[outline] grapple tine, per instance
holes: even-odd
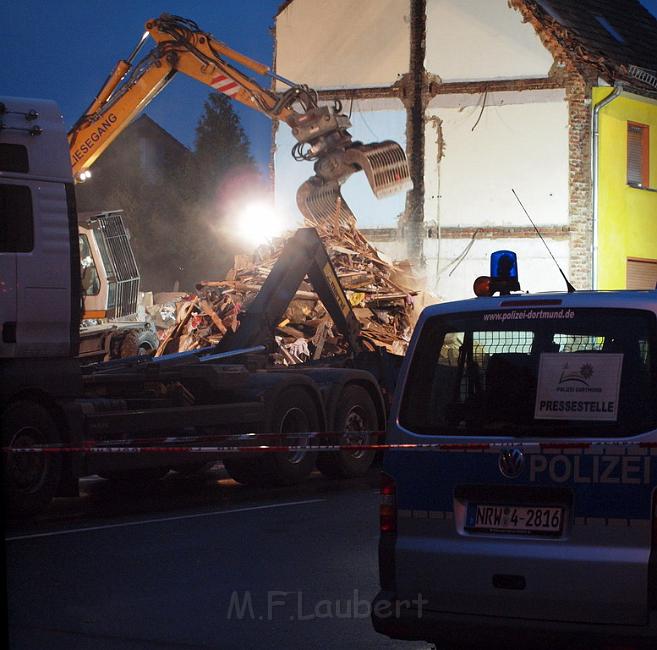
[[[357,223],[354,215],[341,195],[340,186],[337,181],[324,182],[317,177],[313,177],[303,183],[297,192],[297,204],[307,223],[312,226],[325,227],[329,224],[333,224],[337,221],[342,228],[351,228]]]
[[[402,191],[407,191],[412,188],[412,184],[405,153],[399,144],[393,141],[385,141],[380,143],[364,144],[356,143],[345,151],[345,162],[358,166],[365,172],[374,194],[378,198]]]

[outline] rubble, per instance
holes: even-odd
[[[369,244],[356,227],[354,219],[345,219],[343,213],[339,221],[305,222],[317,229],[362,329],[363,344],[368,348],[381,347],[396,355],[405,353],[415,319],[414,298],[418,293],[413,287],[417,284],[408,262],[391,262]],[[223,281],[201,281],[197,286],[197,294],[186,296],[176,303],[176,323],[161,332],[161,342],[157,354],[188,351],[217,344],[226,333],[239,327],[239,315],[255,297],[281,254],[285,238],[258,249],[253,256],[237,255],[234,264]],[[336,330],[332,321],[309,282],[304,280],[274,333],[277,349],[272,356],[273,364],[290,365],[345,353],[348,344]]]

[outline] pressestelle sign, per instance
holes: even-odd
[[[583,354],[573,353],[545,353],[541,355],[539,369],[534,418],[540,419],[587,420],[616,421],[618,414],[618,402],[623,354],[613,354],[592,352]]]

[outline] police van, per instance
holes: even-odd
[[[630,291],[533,294],[509,293],[518,288],[516,256],[505,250],[493,255],[490,277],[477,278],[475,299],[430,306],[421,315],[402,369],[387,435],[393,449],[386,451],[381,489],[380,590],[371,608],[375,630],[394,638],[427,640],[445,647],[473,644],[476,648],[510,647],[657,648],[657,520],[654,488],[657,482],[657,291]]]

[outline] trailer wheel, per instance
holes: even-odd
[[[14,514],[21,515],[34,514],[48,505],[56,493],[62,473],[62,455],[58,452],[49,452],[13,453],[9,450],[4,456],[4,484],[3,488],[7,509]],[[38,445],[58,445],[62,440],[57,426],[46,409],[37,403],[30,401],[19,401],[10,405],[2,415],[2,432],[3,448],[26,448]]]
[[[149,329],[138,330],[134,329],[126,333],[121,342],[119,352],[120,358],[124,358],[129,357],[148,354],[157,349],[159,345],[159,341],[155,332]]]
[[[360,386],[351,384],[347,386],[340,396],[335,415],[334,421],[335,431],[344,433],[339,439],[340,444],[366,444],[371,442],[371,436],[361,432],[376,431],[378,427],[378,420],[376,408],[372,399],[367,390]],[[342,450],[338,452],[325,452],[320,454],[317,463],[318,469],[326,476],[332,478],[351,478],[365,475],[373,462],[375,455],[375,450]]]
[[[123,486],[127,486],[139,488],[146,487],[167,475],[169,471],[169,467],[146,467],[144,468],[138,468],[119,470],[106,470],[99,474],[101,477]]]
[[[224,465],[231,478],[246,485],[292,485],[300,482],[310,474],[314,467],[317,453],[299,450],[292,452],[268,452],[255,457],[225,458]],[[276,402],[267,429],[267,433],[281,433],[286,434],[317,431],[320,421],[316,406],[310,395],[302,388],[289,388],[276,397]],[[285,436],[278,440],[271,438],[267,440],[273,444],[302,445],[306,437],[296,439],[292,436]]]

